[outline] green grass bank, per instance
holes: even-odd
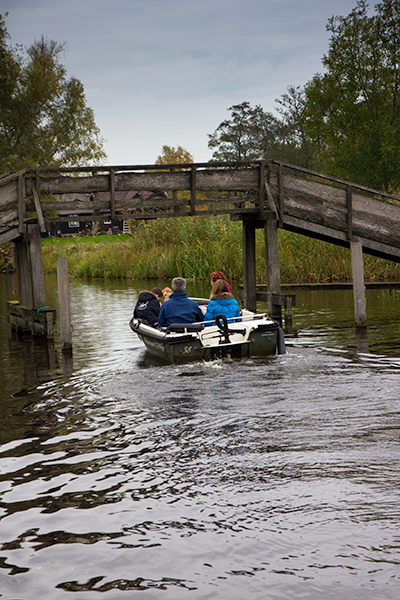
[[[241,282],[242,276],[242,223],[231,222],[228,217],[199,217],[195,218],[162,219],[145,222],[132,222],[131,236],[100,236],[46,239],[41,242],[45,273],[56,273],[56,261],[58,257],[67,257],[70,275],[74,277],[91,278],[169,279],[177,275],[198,280],[207,280],[212,270],[222,270],[229,280]],[[306,237],[280,230],[279,235],[281,283],[314,283],[351,281],[351,263],[349,250]],[[400,264],[364,255],[365,281],[400,281]],[[256,230],[257,282],[264,283],[266,279],[263,230]]]

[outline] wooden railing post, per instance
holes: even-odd
[[[17,192],[18,197],[17,200],[18,225],[18,230],[20,234],[25,233],[26,227],[24,223],[25,207],[25,202],[24,195],[25,197],[24,182],[24,178],[22,174],[18,175]]]
[[[279,220],[282,222],[284,214],[284,200],[283,181],[283,177],[282,164],[279,164],[278,171],[278,208]]]
[[[259,199],[258,206],[261,211],[264,210],[265,187],[265,161],[260,161],[259,170]]]
[[[190,202],[191,207],[190,212],[191,210],[191,215],[195,215],[196,213],[196,169],[195,165],[191,165],[191,176],[190,185],[191,189],[190,190],[191,195]]]
[[[348,240],[352,240],[353,235],[352,226],[352,211],[353,213],[352,204],[352,188],[349,184],[346,189],[346,195],[347,217],[347,234]]]
[[[111,219],[115,219],[115,174],[114,169],[111,168],[110,171],[110,213]]]

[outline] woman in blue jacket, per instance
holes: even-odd
[[[205,323],[206,325],[215,325],[215,319],[218,314],[222,314],[232,321],[236,318],[241,316],[240,308],[237,301],[233,297],[229,290],[227,282],[219,278],[213,285],[210,300],[208,303],[207,310],[204,316],[204,321],[213,321],[210,323]]]

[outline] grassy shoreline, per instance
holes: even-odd
[[[196,280],[207,280],[212,270],[222,270],[229,280],[241,282],[243,273],[242,262],[242,223],[232,222],[226,217],[200,217],[196,218],[162,219],[145,222],[132,222],[132,236],[103,236],[42,239],[42,252],[45,273],[56,273],[56,261],[58,257],[67,257],[71,276],[85,278],[164,279],[170,279],[177,275]],[[279,229],[280,266],[282,283],[305,283],[346,282],[352,280],[350,250]],[[364,254],[364,271],[365,281],[400,281],[400,265]],[[266,277],[263,230],[256,230],[256,241],[257,282],[264,284]]]

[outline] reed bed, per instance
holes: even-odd
[[[56,273],[56,259],[62,256],[68,259],[70,276],[92,278],[169,279],[177,275],[196,280],[207,280],[211,271],[222,270],[230,281],[241,281],[243,273],[242,258],[242,223],[231,222],[227,216],[207,217],[160,219],[146,222],[131,222],[131,236],[99,236],[49,239],[43,241],[42,250],[45,273]],[[314,283],[351,281],[350,250],[306,237],[280,230],[279,235],[281,283]],[[364,254],[364,273],[366,281],[400,281],[400,265]],[[257,281],[263,284],[266,280],[266,269],[263,230],[256,230],[256,249]]]

